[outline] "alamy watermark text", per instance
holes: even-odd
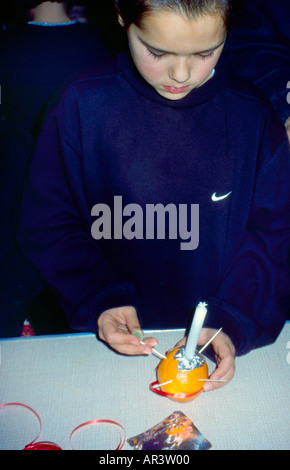
[[[182,204],[176,205],[172,203],[165,205],[160,203],[156,204],[146,204],[145,210],[139,204],[131,203],[123,206],[122,196],[114,196],[114,201],[112,209],[108,204],[101,203],[94,205],[91,211],[91,215],[98,218],[93,223],[91,227],[91,233],[93,238],[97,240],[104,239],[108,240],[112,239],[119,240],[123,238],[129,240],[136,239],[140,240],[147,239],[161,239],[181,240],[180,245],[180,250],[195,250],[199,244],[199,204]]]

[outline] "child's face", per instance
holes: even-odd
[[[212,76],[212,72],[222,52],[226,35],[226,29],[222,18],[219,14],[215,15],[206,15],[191,21],[177,13],[161,11],[146,16],[143,20],[140,28],[133,24],[128,28],[128,39],[133,60],[137,69],[144,79],[162,96],[171,100],[177,100],[183,98],[193,89],[202,85]]]

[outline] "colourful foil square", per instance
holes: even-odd
[[[207,450],[213,446],[200,432],[189,418],[185,414],[180,411],[176,411],[153,427],[142,433],[127,440],[128,444],[134,448],[134,450]]]

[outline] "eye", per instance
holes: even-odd
[[[151,49],[147,48],[146,49],[146,50],[149,56],[150,55],[152,57],[154,57],[156,59],[160,59],[166,55],[163,53],[154,53]]]
[[[215,51],[212,51],[212,52],[205,54],[198,54],[198,56],[204,60],[205,60],[212,57],[213,56]]]

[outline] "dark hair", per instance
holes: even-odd
[[[230,20],[231,0],[115,0],[117,9],[121,16],[124,22],[124,25],[127,30],[132,23],[140,27],[143,19],[147,15],[161,9],[175,12],[183,14],[190,19],[196,18],[202,15],[220,13],[224,21],[226,27],[228,27]]]

